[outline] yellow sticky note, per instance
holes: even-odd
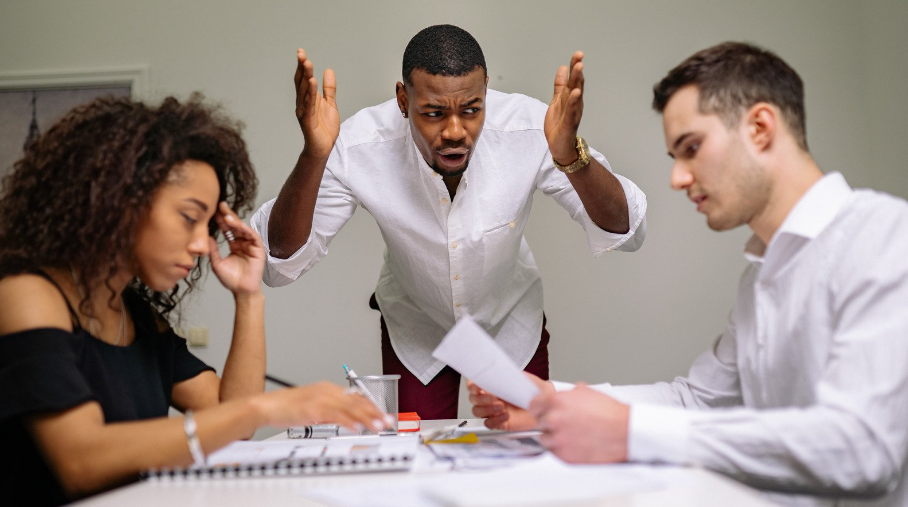
[[[427,443],[436,444],[475,444],[479,443],[479,439],[475,433],[469,433],[456,438],[451,438],[440,440],[433,440]]]

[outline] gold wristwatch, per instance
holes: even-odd
[[[591,161],[589,148],[585,140],[581,137],[577,135],[575,148],[576,148],[579,159],[567,166],[562,166],[553,158],[553,162],[556,168],[567,174],[573,173],[589,164],[590,160]]]

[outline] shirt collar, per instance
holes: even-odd
[[[787,235],[800,237],[808,241],[814,239],[833,221],[836,216],[850,201],[853,197],[853,191],[840,173],[833,172],[826,175],[813,185],[799,200],[770,240],[769,247],[773,246],[780,237]],[[761,262],[768,247],[754,234],[746,244],[744,254],[746,259],[752,262]]]

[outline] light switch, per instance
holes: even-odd
[[[203,348],[208,346],[209,342],[208,329],[203,327],[190,327],[188,335],[188,345],[191,347]]]

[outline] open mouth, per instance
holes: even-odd
[[[449,149],[441,150],[437,152],[439,156],[438,158],[440,163],[447,167],[455,168],[461,166],[467,160],[468,150],[460,148],[462,149]]]

